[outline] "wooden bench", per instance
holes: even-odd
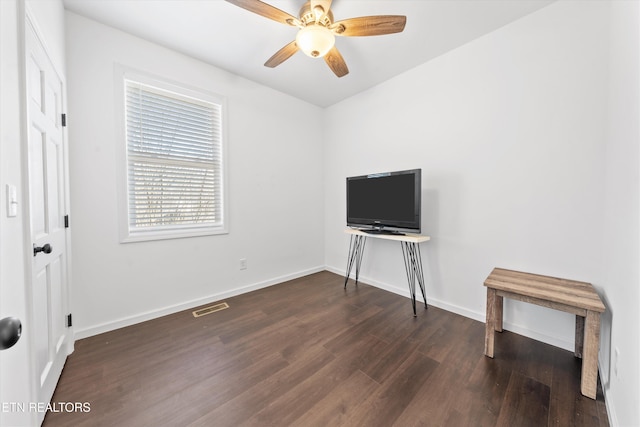
[[[600,314],[605,311],[605,307],[592,285],[588,283],[550,277],[514,271],[498,268],[494,268],[483,284],[487,287],[485,349],[485,355],[494,358],[494,339],[495,331],[502,332],[503,318],[503,298],[509,298],[571,313],[576,315],[575,338],[575,357],[582,357],[581,386],[582,395],[595,399],[596,395],[598,372],[597,362],[598,358],[600,327]]]

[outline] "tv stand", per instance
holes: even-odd
[[[346,288],[351,271],[355,264],[355,284],[357,285],[359,277],[359,273],[367,236],[377,239],[394,240],[401,243],[409,288],[411,296],[414,318],[416,315],[416,307],[415,286],[417,281],[423,296],[425,310],[427,307],[422,262],[419,244],[426,241],[430,240],[429,236],[413,234],[405,234],[385,233],[384,230],[376,230],[372,233],[367,230],[363,230],[348,228],[344,232],[350,235],[350,242],[348,260],[345,278],[344,288]],[[379,234],[377,231],[383,231]]]

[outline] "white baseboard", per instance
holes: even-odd
[[[574,352],[574,342],[554,336],[546,335],[530,329],[524,326],[505,321],[503,325],[503,329],[567,350]],[[430,297],[427,291],[427,303],[434,306],[453,313],[484,323],[486,319],[486,313],[471,310]],[[408,286],[402,288],[395,286],[367,277],[360,277],[359,281],[405,297],[410,298]],[[326,270],[330,271],[343,276],[344,276],[346,271],[327,266]],[[416,295],[417,300],[422,296]]]
[[[240,287],[227,291],[188,301],[141,313],[81,329],[75,330],[74,335],[75,340],[85,338],[128,326],[199,306],[271,286],[277,284],[315,273],[326,270],[324,266],[319,266],[313,268],[277,277],[267,280]]]
[[[615,405],[611,404],[609,396],[607,392],[608,388],[608,383],[610,379],[603,376],[603,372],[605,372],[601,365],[601,359],[599,356],[598,363],[599,373],[603,391],[605,404],[607,411],[609,425],[614,427],[620,425],[618,421],[617,414],[615,410]]]
[[[259,282],[216,294],[151,311],[78,330],[74,334],[75,340],[89,337],[163,316],[253,291],[326,270],[344,276],[346,271],[329,266],[320,266],[313,268]],[[536,332],[522,326],[505,322],[504,329],[568,350],[573,352],[573,344],[561,339]],[[427,295],[428,304],[453,313],[485,323],[486,314],[464,308],[431,298]],[[408,289],[398,287],[363,276],[360,280],[364,283],[405,297],[410,298]],[[603,385],[604,395],[609,421],[612,426],[618,425],[616,415],[611,409],[606,390]],[[599,362],[599,370],[601,382],[603,378],[603,371]]]
[[[523,326],[504,321],[503,329],[567,350],[573,352],[574,350],[574,343],[561,338],[540,333]],[[484,323],[486,320],[486,313],[482,313],[444,302],[430,297],[427,292],[427,303],[444,310]],[[369,285],[409,298],[410,296],[408,288],[401,288],[366,277],[360,277],[359,280]],[[610,409],[614,407],[609,402],[606,390],[602,367],[600,365],[601,358],[599,358],[598,368],[601,381],[603,385],[604,398],[610,425],[615,426],[619,425],[617,419],[615,412]],[[343,270],[328,266],[327,265],[326,270],[344,276],[346,272]]]
[[[485,314],[471,311],[459,306],[454,305],[429,297],[427,292],[427,303],[434,306],[453,313],[461,315],[465,317],[484,322]],[[399,287],[367,277],[361,276],[358,281],[396,294],[410,299],[411,298],[408,287],[404,282],[405,287]],[[327,266],[325,270],[344,276],[346,271]],[[421,300],[422,296],[417,294],[416,297],[416,301]]]

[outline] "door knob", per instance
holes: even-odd
[[[19,339],[21,335],[22,330],[22,326],[20,320],[14,317],[8,317],[0,320],[0,350],[4,350],[9,348],[16,344]]]
[[[41,247],[34,246],[33,248],[34,254],[35,257],[39,252],[43,252],[47,254],[51,253],[53,248],[52,247],[52,246],[48,243]]]

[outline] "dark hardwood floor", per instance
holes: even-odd
[[[409,299],[363,284],[343,289],[343,278],[329,272],[323,272],[225,300],[231,308],[198,318],[186,311],[78,341],[73,354],[69,356],[52,402],[88,402],[90,412],[48,412],[43,426],[322,426],[608,426],[608,418],[600,386],[595,401],[580,395],[580,361],[570,352],[505,331],[496,336],[495,359],[484,357],[484,324],[434,307],[421,308],[414,319]]]

